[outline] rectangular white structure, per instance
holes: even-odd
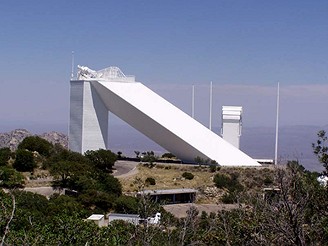
[[[240,139],[242,127],[242,107],[240,106],[222,106],[222,126],[221,133],[224,140],[225,140],[234,146],[239,149],[240,147]]]
[[[104,215],[100,214],[92,214],[91,216],[86,219],[86,220],[91,221],[92,221],[97,225],[100,227],[107,225],[105,223],[105,219]]]
[[[139,225],[140,217],[139,215],[135,214],[123,214],[115,213],[111,213],[108,215],[108,219],[109,223],[116,220],[122,220],[126,222],[128,222],[135,225]]]

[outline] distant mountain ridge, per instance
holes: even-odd
[[[68,136],[62,133],[57,132],[53,131],[40,134],[34,134],[25,129],[15,129],[15,130],[5,133],[0,133],[0,148],[8,147],[13,151],[15,151],[20,143],[22,142],[24,138],[31,136],[38,136],[54,144],[59,144],[65,148],[68,148]]]

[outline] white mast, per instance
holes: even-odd
[[[72,62],[71,67],[71,80],[73,80],[74,76],[74,51],[72,51],[71,58]]]
[[[192,118],[194,118],[194,85],[192,85]]]
[[[210,83],[210,97],[209,112],[209,129],[212,130],[212,80]]]
[[[276,107],[277,105],[276,112],[276,128],[275,145],[275,165],[279,164],[278,163],[278,136],[279,120],[279,108],[280,92],[279,83],[278,81],[277,92],[277,103]]]

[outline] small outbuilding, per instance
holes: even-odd
[[[108,219],[109,223],[110,223],[115,220],[123,220],[123,221],[131,223],[135,225],[138,225],[140,220],[140,216],[137,214],[125,214],[115,213],[111,213],[108,215]]]
[[[161,203],[170,204],[187,203],[191,203],[195,202],[197,190],[193,189],[188,189],[182,188],[184,189],[177,189],[157,190],[146,190],[142,192],[138,192],[138,195],[148,195],[155,201]]]
[[[86,220],[91,221],[92,221],[97,225],[100,227],[105,226],[105,219],[104,215],[100,214],[92,214],[91,216],[86,219]]]

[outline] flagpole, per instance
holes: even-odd
[[[279,164],[278,163],[278,140],[279,118],[279,108],[280,94],[280,90],[279,83],[278,81],[277,92],[277,97],[276,114],[276,127],[275,144],[275,165]]]
[[[210,98],[209,113],[209,129],[212,130],[212,80],[210,83]]]
[[[195,93],[194,89],[194,85],[192,85],[192,118],[194,118],[194,93]]]
[[[72,51],[71,56],[71,80],[73,80],[74,76],[74,51]]]

